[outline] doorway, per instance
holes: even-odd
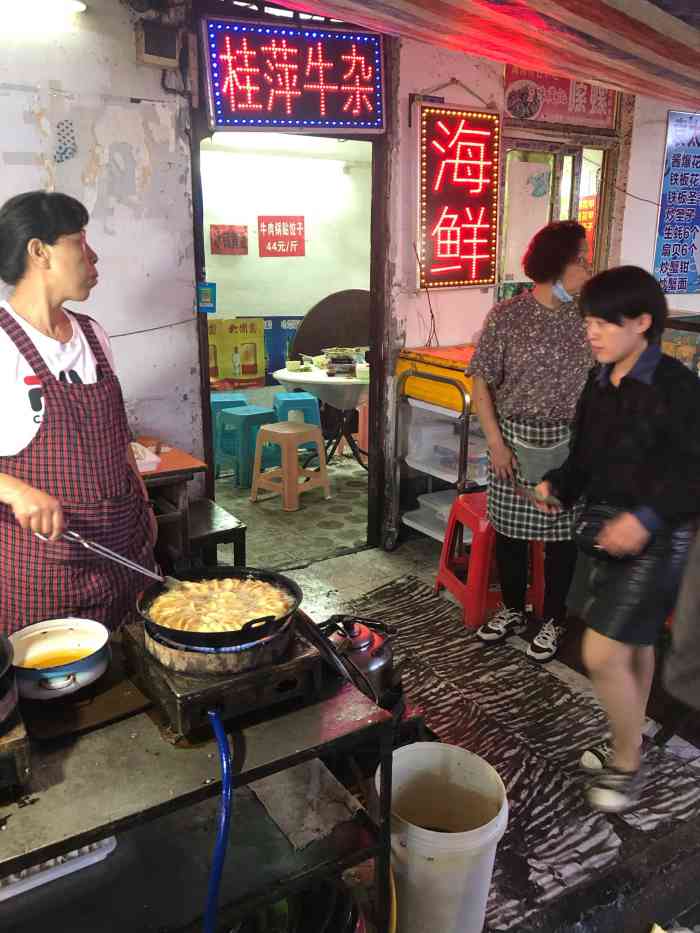
[[[305,339],[302,365],[324,368],[323,350],[336,345],[343,321],[342,301],[324,312],[330,295],[360,295],[369,300],[372,196],[372,143],[364,140],[264,132],[220,132],[201,142],[199,152],[203,207],[202,235],[206,281],[216,283],[216,312],[208,317],[209,404],[211,409],[216,501],[247,525],[248,564],[284,570],[356,550],[367,545],[368,503],[368,474],[346,443],[328,462],[333,497],[326,501],[320,488],[301,495],[298,512],[283,512],[280,497],[263,493],[255,504],[250,501],[250,465],[241,464],[235,433],[241,418],[227,416],[223,401],[231,397],[234,408],[244,405],[259,409],[267,421],[286,420],[275,399],[292,388],[274,377],[295,353],[296,335],[311,311],[321,319],[319,346],[311,349]],[[361,406],[352,430],[362,449],[367,450],[366,413]],[[268,449],[268,465],[275,467],[277,448]],[[229,562],[232,557],[220,548],[219,560]],[[369,332],[357,346],[371,346]],[[326,412],[323,433],[331,433]]]

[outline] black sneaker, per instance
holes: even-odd
[[[607,768],[613,756],[612,744],[608,741],[604,741],[599,744],[588,749],[584,750],[579,760],[580,767],[585,771],[592,774],[596,774]],[[640,746],[640,753],[642,759],[652,746],[648,737],[643,734]]]
[[[586,798],[590,807],[595,810],[606,813],[621,813],[631,809],[638,805],[643,787],[643,771],[641,767],[636,772],[627,772],[611,767],[605,767],[586,789]]]
[[[533,638],[526,652],[527,656],[541,663],[551,660],[557,653],[564,630],[564,626],[558,626],[552,618],[542,623],[538,633]]]
[[[479,639],[487,643],[495,643],[503,640],[511,635],[521,634],[527,628],[524,612],[509,609],[503,606],[498,609],[495,615],[477,630],[476,634]]]

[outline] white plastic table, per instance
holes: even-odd
[[[369,383],[355,378],[339,376],[330,378],[325,370],[314,367],[313,371],[309,372],[290,371],[285,368],[274,372],[272,377],[287,390],[302,389],[316,396],[319,400],[341,412],[340,424],[335,436],[328,441],[326,455],[328,461],[332,458],[341,440],[346,439],[356,460],[366,469],[366,465],[361,456],[360,450],[350,429],[351,419],[358,406],[369,400]]]
[[[368,400],[369,394],[369,383],[353,378],[339,376],[330,378],[325,370],[314,367],[313,372],[300,372],[283,369],[273,372],[273,378],[279,382],[284,388],[291,390],[301,388],[316,396],[319,400],[341,411],[351,411],[356,409],[359,405]]]

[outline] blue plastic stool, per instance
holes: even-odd
[[[222,427],[220,415],[223,410],[236,408],[247,405],[247,401],[245,395],[239,392],[215,392],[210,394],[210,402],[212,421],[212,428],[214,452],[215,476],[219,476],[222,468],[226,463],[227,459],[235,459],[235,437],[226,437]]]
[[[246,405],[231,409],[224,409],[220,415],[224,434],[230,437],[235,447],[235,456],[231,456],[235,463],[236,475],[236,485],[240,487],[251,487],[257,433],[262,424],[276,423],[277,419],[273,409],[250,405]],[[280,465],[279,448],[275,445],[266,445],[263,451],[263,464],[265,468]]]
[[[320,426],[321,424],[319,403],[318,398],[308,392],[281,392],[274,396],[273,403],[278,421],[288,421],[290,411],[303,411],[304,423]],[[313,442],[300,445],[305,449],[316,451],[316,446]]]

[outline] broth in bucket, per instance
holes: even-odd
[[[497,816],[500,808],[499,801],[478,791],[455,785],[449,785],[443,798],[436,799],[434,793],[434,785],[428,786],[424,781],[416,781],[396,793],[392,802],[392,810],[395,815],[414,826],[433,832],[448,833],[461,833],[475,830],[485,825]]]

